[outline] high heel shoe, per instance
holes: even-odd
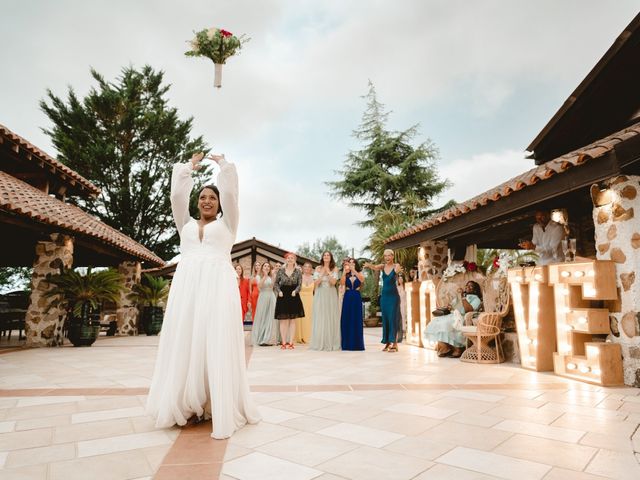
[[[293,349],[295,348],[293,344],[292,343],[288,343],[287,346],[288,349]]]
[[[280,347],[282,350],[285,350],[287,347],[285,343],[282,343]]]

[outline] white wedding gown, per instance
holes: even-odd
[[[175,424],[184,425],[191,416],[211,412],[213,423],[213,438],[221,439],[229,437],[246,423],[257,423],[261,418],[251,398],[246,374],[243,325],[241,319],[241,305],[236,274],[231,263],[230,252],[235,239],[239,218],[237,173],[234,165],[223,160],[217,181],[223,216],[204,226],[202,242],[200,241],[198,222],[189,216],[189,196],[193,186],[191,163],[176,164],[173,169],[171,188],[171,201],[173,214],[180,236],[180,260],[173,278],[166,308],[154,373],[147,401],[147,412],[155,417],[157,427],[170,427]]]

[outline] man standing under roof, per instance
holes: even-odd
[[[564,256],[561,245],[561,242],[565,235],[564,227],[551,219],[550,212],[540,210],[535,212],[535,218],[536,222],[533,227],[533,235],[531,241],[525,240],[518,245],[524,249],[533,250],[538,254],[539,258],[538,265],[547,265],[560,262],[564,260]]]

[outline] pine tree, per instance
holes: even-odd
[[[432,199],[441,193],[450,183],[446,180],[440,180],[434,163],[438,156],[438,151],[430,139],[414,147],[411,142],[418,134],[418,124],[403,131],[397,132],[388,130],[386,126],[389,114],[378,100],[373,83],[369,82],[369,91],[365,97],[367,104],[360,127],[353,132],[353,136],[365,144],[362,149],[348,153],[343,169],[337,172],[343,179],[328,183],[335,197],[347,201],[353,206],[363,209],[367,217],[360,225],[372,227],[377,209],[381,207],[396,211],[407,216],[426,217],[430,212]]]
[[[81,198],[70,199],[81,207],[148,248],[161,257],[169,260],[177,252],[178,236],[171,215],[169,192],[172,164],[178,161],[187,161],[194,152],[206,150],[206,145],[202,137],[191,138],[192,118],[181,120],[176,109],[169,106],[166,96],[170,86],[163,83],[163,72],[154,70],[148,65],[139,70],[132,67],[125,68],[115,82],[110,82],[92,68],[90,73],[97,84],[84,98],[79,98],[70,86],[66,102],[48,90],[46,99],[39,104],[53,124],[52,128],[44,130],[51,138],[58,152],[58,159],[97,185],[102,191],[97,199],[88,201]],[[200,178],[211,172],[202,172]]]

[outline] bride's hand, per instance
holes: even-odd
[[[193,154],[190,160],[192,167],[193,170],[198,170],[203,167],[202,166],[200,162],[201,162],[204,156],[204,152],[198,152]]]
[[[210,154],[206,156],[207,159],[211,159],[212,160],[218,164],[221,162],[219,161],[225,160],[225,158],[224,154]]]

